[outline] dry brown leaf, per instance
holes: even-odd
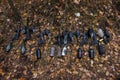
[[[25,78],[21,78],[18,80],[27,80]]]

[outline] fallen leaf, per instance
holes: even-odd
[[[0,69],[0,75],[4,76],[5,73],[4,73],[2,69]]]

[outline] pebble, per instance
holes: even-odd
[[[74,73],[75,75],[79,73],[77,71],[73,71],[73,75]]]
[[[80,17],[80,13],[78,12],[79,13],[75,13],[75,16]]]
[[[7,19],[7,22],[10,22],[10,19]]]
[[[33,78],[37,78],[37,73],[34,73],[33,76]]]
[[[92,59],[91,61],[91,67],[93,67],[93,63],[94,63]]]
[[[99,27],[97,34],[101,37],[105,36],[104,35],[103,30],[100,28]]]
[[[103,64],[99,64],[99,67],[103,67]]]
[[[109,74],[108,70],[106,73],[106,76],[110,75]]]

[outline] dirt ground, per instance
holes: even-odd
[[[7,0],[0,0],[0,80],[115,80],[120,79],[120,0],[35,0],[13,0],[15,6],[20,14],[22,18],[22,23],[20,27],[23,28],[23,23],[25,26],[27,22],[26,20],[29,16],[30,22],[29,20],[29,25],[34,25],[35,27],[36,32],[31,35],[31,39],[27,42],[26,47],[26,51],[25,55],[21,55],[21,51],[20,51],[23,38],[25,37],[25,35],[21,33],[19,39],[14,41],[12,49],[8,52],[5,51],[6,47],[9,42],[11,37],[15,34],[15,30],[17,27],[19,22],[15,17],[11,8],[9,5]],[[85,29],[86,31],[89,27],[93,27],[95,31],[98,27],[98,23],[99,24],[103,27],[107,27],[108,31],[110,32],[111,36],[110,42],[106,45],[104,43],[105,51],[106,49],[106,54],[102,56],[99,55],[95,44],[94,46],[95,52],[95,56],[94,60],[90,60],[88,53],[89,45],[87,44],[83,46],[83,47],[85,51],[83,55],[82,59],[78,60],[76,56],[79,45],[79,44],[74,36],[74,42],[70,44],[66,45],[68,46],[67,55],[64,57],[58,57],[56,56],[52,58],[49,56],[50,52],[50,49],[52,45],[55,40],[55,37],[58,33],[59,30],[61,34],[61,32],[66,29],[69,31],[75,31],[78,29],[82,30],[82,24],[85,24]],[[42,54],[42,58],[38,60],[36,59],[35,50],[37,46],[38,39],[37,36],[39,33],[39,27],[42,31],[46,28],[50,30],[50,37],[45,36],[45,38],[46,44],[38,47],[41,49]],[[80,15],[76,16],[75,13],[80,13]],[[56,49],[58,48],[57,44],[56,46],[55,44]],[[56,52],[57,54],[57,49]]]

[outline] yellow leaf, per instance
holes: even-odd
[[[23,16],[27,16],[29,14],[25,13],[24,12]]]
[[[5,73],[4,73],[2,69],[0,69],[0,73],[3,77]]]

